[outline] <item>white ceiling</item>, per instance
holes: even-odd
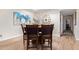
[[[58,11],[60,9],[35,9],[37,10],[33,9],[36,11]]]
[[[62,15],[63,13],[64,17],[66,15],[71,15],[77,10],[73,9],[25,9],[23,10],[27,10],[31,12],[46,12],[51,11],[56,12],[60,11]]]
[[[25,9],[23,9],[27,11],[28,10],[28,11],[37,12],[42,12],[53,11],[59,11],[59,9]]]
[[[63,16],[67,15],[71,15],[77,10],[73,9],[63,9],[62,11],[61,9],[61,14],[65,15]]]

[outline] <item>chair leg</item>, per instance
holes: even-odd
[[[42,41],[41,46],[42,51],[43,50],[43,46],[44,42],[42,38],[41,43]]]
[[[27,41],[27,49],[28,51],[29,42],[28,38]]]
[[[48,46],[50,46],[50,40],[48,38]]]
[[[52,40],[51,38],[50,45],[51,51],[52,49]]]
[[[38,38],[36,41],[36,47],[38,51]]]
[[[23,38],[23,45],[25,45],[25,42]]]
[[[25,50],[25,40],[23,38],[23,44]]]

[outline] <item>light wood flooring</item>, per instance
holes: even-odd
[[[53,50],[78,50],[79,48],[79,41],[76,41],[74,37],[72,36],[68,36],[56,37],[54,35],[52,45]],[[49,48],[45,48],[45,50],[51,50]],[[34,50],[34,48],[29,49],[32,50]],[[25,48],[26,48],[26,47],[25,46]]]
[[[73,35],[64,35],[60,37],[55,37],[54,35],[52,45],[53,50],[79,50],[79,41],[77,39],[76,41]],[[23,44],[23,42],[22,37],[16,37],[18,38],[13,38],[8,40],[2,41],[0,41],[0,50],[25,50]],[[48,48],[47,50],[49,50]],[[31,48],[31,50],[32,50],[32,49]]]

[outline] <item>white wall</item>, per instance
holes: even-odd
[[[51,21],[52,19],[51,23],[54,24],[54,28],[53,35],[56,36],[60,37],[60,13],[54,13],[56,14],[51,14]]]
[[[28,14],[32,16],[34,15],[30,12],[23,10],[11,10],[7,9],[6,11],[6,9],[2,9],[2,11],[0,8],[0,36],[1,34],[3,39],[19,36],[22,35],[22,30],[20,25],[17,25],[13,24],[13,12],[16,11],[25,12],[23,13]]]
[[[73,29],[74,27],[73,32],[75,37],[75,26],[76,28],[75,22],[75,18],[77,15],[75,17],[75,13],[73,13]],[[76,12],[77,12],[77,11],[76,10]]]
[[[60,12],[58,11],[50,11],[40,12],[34,13],[27,10],[9,10],[7,9],[8,10],[4,9],[1,10],[0,8],[0,35],[2,35],[2,37],[0,37],[0,41],[2,39],[7,39],[15,37],[22,35],[22,30],[20,25],[17,25],[13,24],[13,12],[16,11],[23,12],[23,13],[31,15],[33,21],[33,17],[35,17],[34,15],[35,15],[39,16],[35,18],[39,19],[37,20],[43,20],[43,16],[46,14],[50,16],[51,20],[51,23],[55,25],[54,26],[53,36],[60,36]],[[42,23],[41,21],[39,22]]]
[[[60,31],[62,35],[63,31],[63,24],[64,26],[63,21],[63,15],[61,14],[60,18],[61,16],[61,26],[60,24],[61,28]]]
[[[74,25],[74,33],[76,40],[79,40],[79,10],[76,10],[76,25]]]
[[[45,15],[49,15],[51,20],[51,24],[54,24],[54,27],[53,36],[58,36],[59,38],[60,34],[60,11],[52,11],[54,10],[50,11],[51,10],[47,11],[40,11],[42,12],[39,11],[35,13],[35,16],[38,16],[35,18],[42,21],[38,21],[42,24],[43,24],[44,17]]]

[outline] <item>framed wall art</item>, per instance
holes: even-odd
[[[19,24],[26,24],[28,21],[29,23],[29,21],[31,17],[28,15],[26,15],[20,12],[13,12],[13,18],[14,22],[13,20],[14,24],[18,25]]]

